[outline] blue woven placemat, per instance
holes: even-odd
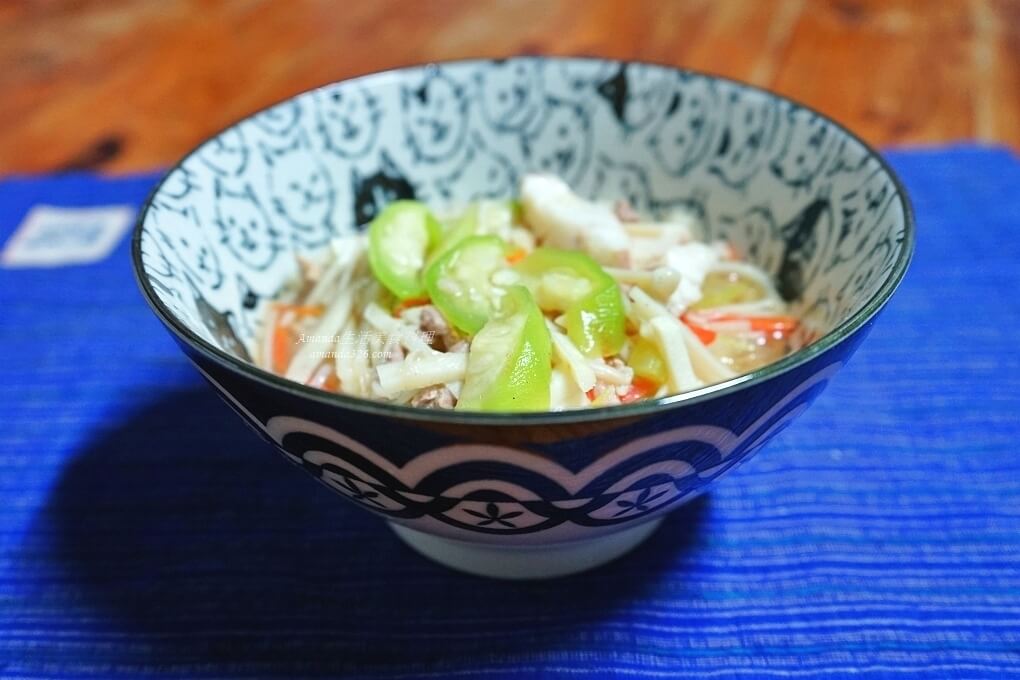
[[[261,443],[199,379],[141,300],[130,274],[127,238],[100,264],[0,272],[0,678],[131,677],[603,678],[729,677],[1000,677],[1020,673],[1020,295],[1020,160],[1003,150],[955,147],[888,154],[912,193],[920,228],[914,267],[862,350],[800,421],[702,500],[674,514],[649,543],[616,563],[574,578],[527,584],[494,582],[453,574],[412,554],[376,519],[341,501]],[[138,204],[155,179],[77,176],[0,181],[0,237],[5,241],[32,205]]]

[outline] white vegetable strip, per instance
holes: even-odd
[[[630,385],[633,380],[633,371],[630,367],[618,368],[611,366],[600,360],[591,360],[587,363],[593,371],[598,381],[614,385]]]
[[[648,337],[656,346],[665,361],[667,368],[669,388],[674,392],[682,392],[694,389],[703,385],[695,373],[690,357],[687,351],[683,327],[679,322],[673,322],[668,316],[658,316],[647,322]]]
[[[380,307],[377,303],[373,302],[366,307],[363,317],[365,321],[379,332],[399,338],[400,342],[410,351],[431,352],[433,351],[419,333],[417,328],[393,317]]]
[[[349,323],[353,299],[351,288],[342,283],[335,299],[325,312],[310,334],[319,338],[334,338]],[[289,379],[302,383],[306,383],[319,364],[324,360],[321,354],[328,348],[334,347],[332,343],[327,345],[321,342],[312,341],[302,343],[289,364],[285,376]]]
[[[687,349],[686,337],[683,324],[669,313],[667,309],[635,285],[628,292],[634,314],[642,321],[641,333],[655,344],[667,365],[668,383],[671,391],[680,392],[696,388],[702,384],[695,374]]]
[[[357,396],[370,396],[370,389],[371,375],[369,369],[369,356],[368,337],[355,322],[350,329],[354,332],[357,339],[357,344],[351,345],[344,342],[342,337],[337,343],[335,350],[335,366],[337,375],[340,381],[342,391]]]
[[[370,368],[374,369],[379,363],[384,363],[382,353],[384,342],[384,335],[376,333],[368,333],[369,361]],[[369,371],[372,377],[371,381],[373,385],[377,385],[377,377],[373,371]]]
[[[353,290],[349,284],[356,264],[364,253],[364,240],[356,237],[351,237],[345,241],[345,247],[341,250],[334,249],[335,258],[329,268],[303,302],[310,305],[329,303],[322,317],[308,334],[322,338],[330,338],[337,335],[350,322],[353,303]],[[324,342],[305,342],[295,353],[285,373],[285,377],[303,383],[307,382],[323,359]]]
[[[378,383],[376,383],[376,392],[377,398],[382,398],[386,399],[392,403],[400,405],[407,405],[418,391],[419,390],[410,390],[393,394],[383,393],[378,387]]]
[[[568,337],[554,324],[546,319],[546,323],[552,339],[554,352],[559,364],[567,371],[583,394],[594,387],[596,383],[596,374],[584,356]]]
[[[706,321],[702,323],[697,323],[690,313],[686,318],[696,325],[700,326],[712,331],[728,333],[746,333],[752,330],[750,322],[745,320],[725,321]]]
[[[328,363],[323,363],[314,371],[307,384],[312,387],[322,389],[328,379],[331,372],[332,368]]]
[[[554,367],[551,374],[550,389],[550,410],[555,411],[577,408],[583,408],[589,405],[586,393],[581,391],[574,380],[559,367]]]
[[[654,297],[660,300],[666,300],[676,288],[680,280],[680,275],[670,267],[659,267],[651,271],[643,270],[606,267],[605,271],[612,276],[620,283],[639,286]]]
[[[782,314],[786,312],[786,305],[780,298],[769,298],[767,297],[757,301],[745,303],[738,303],[727,305],[722,305],[691,313],[699,313],[703,311],[709,311],[715,314],[731,314],[739,316],[751,317],[756,316],[773,316],[777,314]]]
[[[633,321],[638,323],[650,321],[659,316],[664,316],[672,319],[673,317],[664,306],[655,300],[640,288],[635,286],[631,288],[627,291],[627,296],[631,303],[629,310]]]
[[[388,395],[410,390],[415,390],[434,385],[463,380],[467,367],[468,355],[464,353],[439,353],[430,351],[429,355],[413,353],[403,361],[378,365],[376,369],[382,391]]]
[[[736,374],[717,359],[698,338],[693,331],[670,314],[668,310],[650,297],[639,288],[631,288],[630,295],[636,313],[645,321],[650,323],[658,319],[663,319],[665,323],[675,328],[669,337],[678,337],[683,341],[678,344],[684,348],[684,354],[700,379],[707,383],[717,382],[734,377]],[[659,348],[669,366],[669,357],[665,355],[666,349],[660,345]],[[663,339],[661,330],[656,338]],[[682,370],[676,378],[683,377]]]
[[[683,331],[689,356],[696,373],[702,380],[709,384],[725,381],[737,375],[733,370],[726,366],[706,347],[692,330],[681,322],[680,327]]]
[[[304,305],[325,305],[338,293],[340,288],[351,279],[356,263],[364,253],[364,242],[354,237],[343,239],[342,249],[338,244],[333,247],[334,258],[315,285],[305,298]]]

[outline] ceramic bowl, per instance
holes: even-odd
[[[729,80],[658,65],[597,59],[525,58],[423,65],[361,77],[309,91],[242,121],[201,145],[168,173],[144,206],[133,240],[134,267],[145,298],[192,362],[237,413],[295,463],[347,499],[388,520],[398,536],[422,553],[449,566],[484,575],[515,578],[554,576],[589,568],[620,555],[648,536],[664,516],[748,458],[803,411],[853,353],[904,274],[913,248],[912,214],[902,185],[879,155],[837,123],[785,98]],[[777,278],[779,291],[819,334],[813,345],[760,370],[686,394],[631,405],[561,413],[489,414],[421,410],[326,393],[276,377],[251,365],[245,348],[259,323],[260,307],[295,270],[294,253],[314,253],[336,235],[363,228],[389,200],[410,196],[435,204],[456,204],[484,197],[512,197],[523,172],[555,172],[588,197],[625,198],[641,211],[657,214],[680,206],[698,213],[711,237],[726,237]]]

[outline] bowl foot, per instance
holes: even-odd
[[[506,579],[536,579],[558,577],[583,571],[599,566],[628,552],[649,537],[658,527],[663,519],[659,518],[628,529],[591,539],[541,546],[504,547],[472,543],[435,536],[391,522],[390,526],[400,539],[421,554],[445,566],[475,575]]]

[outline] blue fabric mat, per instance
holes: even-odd
[[[601,678],[730,677],[1020,677],[1020,302],[1020,161],[1005,150],[955,147],[888,154],[914,196],[920,235],[913,269],[861,351],[801,420],[701,501],[674,514],[648,544],[612,565],[570,579],[530,584],[492,582],[451,573],[412,554],[380,522],[329,493],[260,442],[201,381],[142,302],[130,273],[127,239],[101,264],[50,269],[0,269],[0,678],[129,677]],[[5,241],[31,205],[138,204],[155,178],[72,177],[0,181],[0,236]]]

